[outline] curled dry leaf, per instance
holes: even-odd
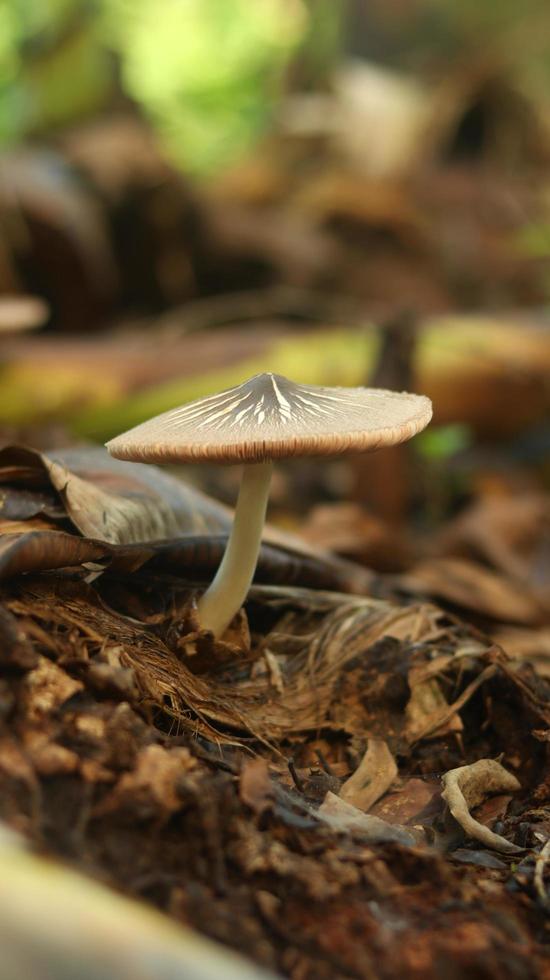
[[[5,534],[0,537],[0,579],[7,579],[24,572],[36,572],[92,564],[107,564],[111,556],[111,549],[107,545],[74,536],[61,531],[44,530]]]
[[[209,580],[222,558],[232,521],[230,509],[156,467],[114,460],[98,446],[47,455],[16,446],[0,449],[0,484],[8,495],[10,519],[2,521],[0,541],[0,579],[20,573],[86,565],[100,572],[106,567],[130,573],[148,562],[194,582]],[[372,582],[372,573],[307,545],[298,538],[268,527],[257,570],[257,581],[302,585],[365,593]],[[38,527],[28,523],[28,517],[43,512],[49,519]],[[83,537],[66,533],[67,521]],[[34,494],[29,500],[29,486]]]
[[[47,491],[27,489],[5,485],[0,492],[0,515],[3,521],[25,521],[43,515],[47,518],[62,520],[65,515],[64,508]]]
[[[81,534],[113,544],[129,544],[165,539],[186,533],[217,533],[227,531],[231,522],[230,511],[217,502],[159,469],[140,464],[114,465],[107,452],[98,446],[79,450],[69,450],[48,455],[33,454],[35,468],[42,466],[51,485],[59,494],[69,518]],[[0,476],[3,459],[4,454],[0,454]]]
[[[386,742],[381,739],[369,739],[368,748],[358,768],[344,783],[341,787],[339,795],[342,800],[365,812],[369,811],[372,806],[390,787],[398,773],[396,762]]]
[[[485,797],[497,793],[515,792],[521,788],[518,779],[502,767],[496,760],[482,759],[472,764],[448,771],[442,778],[444,788],[441,794],[447,805],[452,816],[460,825],[469,837],[476,839],[491,849],[510,854],[520,853],[522,849],[477,821],[469,811],[482,802]]]

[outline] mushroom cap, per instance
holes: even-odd
[[[309,386],[295,383],[277,374],[266,373],[255,376],[237,386],[166,412],[137,426],[107,443],[107,448],[114,457],[156,463],[210,461],[221,463],[255,462],[304,456],[332,456],[369,451],[404,442],[426,427],[432,416],[431,402],[426,396],[377,389]]]

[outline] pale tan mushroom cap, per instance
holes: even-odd
[[[332,388],[301,385],[275,374],[260,374],[231,389],[190,403],[162,414],[107,442],[107,448],[114,457],[157,463],[207,461],[223,463],[256,462],[298,456],[331,456],[369,451],[404,442],[425,428],[432,416],[431,402],[426,396],[367,388]]]

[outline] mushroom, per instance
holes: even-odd
[[[244,469],[232,529],[223,559],[212,583],[197,604],[201,626],[220,637],[244,602],[253,578],[259,553],[274,460],[308,456],[332,456],[370,451],[404,442],[426,427],[432,415],[431,402],[426,396],[375,389],[314,387],[295,383],[277,374],[266,373],[255,376],[237,386],[166,412],[107,442],[107,449],[113,456],[127,460],[162,463],[209,461],[226,464],[243,463]]]

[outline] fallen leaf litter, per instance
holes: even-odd
[[[192,622],[193,565],[187,584],[157,558],[137,571],[116,567],[87,584],[74,543],[70,567],[42,573],[6,577],[2,583],[0,717],[1,818],[40,847],[290,977],[439,977],[444,969],[481,970],[489,977],[543,975],[549,820],[547,808],[548,692],[543,680],[445,611],[422,601],[400,606],[362,595],[265,584],[254,589],[243,621],[227,645],[184,633]],[[484,799],[494,793],[507,796],[496,827],[482,823]],[[63,535],[85,547],[88,539],[73,534],[65,510]],[[46,530],[36,531],[34,548],[40,551]]]

